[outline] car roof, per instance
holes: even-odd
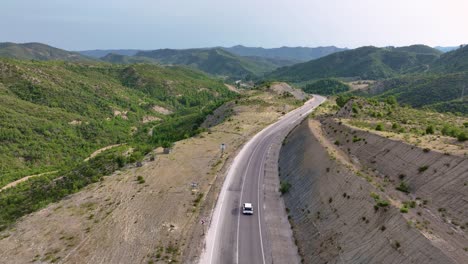
[[[252,204],[250,203],[244,203],[244,207],[252,207]]]

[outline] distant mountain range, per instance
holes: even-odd
[[[231,53],[221,48],[210,48],[208,49],[188,49],[184,50],[164,49],[149,51],[141,51],[134,55],[140,58],[149,58],[160,64],[179,65],[186,65],[196,68],[213,75],[228,76],[238,78],[251,78],[256,76],[260,76],[282,66],[294,64],[294,61],[290,61],[283,59],[278,59],[258,57],[253,56],[249,57],[239,56]]]
[[[80,53],[67,51],[39,43],[27,43],[23,44],[7,43],[0,43],[0,57],[28,60],[56,60],[93,63],[100,62],[107,62],[115,64],[128,64],[141,63],[165,65],[183,65],[203,71],[211,75],[218,76],[232,80],[236,79],[250,79],[259,80],[263,78],[271,80],[279,80],[297,83],[305,83],[324,78],[332,77],[358,79],[372,79],[379,80],[391,78],[399,78],[403,75],[426,74],[444,74],[468,71],[468,47],[466,46],[444,53],[438,49],[423,45],[415,45],[403,47],[387,47],[381,48],[370,46],[353,49],[343,49],[332,46],[328,47],[307,48],[301,47],[285,47],[269,49],[245,47],[240,45],[229,48],[220,47],[216,48],[188,49],[179,50],[173,49],[161,49],[149,51],[144,51],[127,49],[115,50],[98,50],[84,51]],[[446,78],[440,77],[439,80],[454,80],[450,77]],[[386,83],[386,90],[394,87]],[[443,81],[444,84],[451,83]]]
[[[334,52],[345,50],[334,47],[324,47],[312,48],[298,47],[294,48],[286,47],[270,49],[258,48],[253,48],[241,46],[235,46],[230,48],[219,47],[215,48],[189,49],[161,49],[149,51],[139,51],[134,54],[134,50],[119,50],[113,51],[100,59],[108,62],[117,63],[151,62],[161,64],[174,64],[185,65],[197,68],[210,74],[230,77],[235,78],[251,78],[261,76],[274,70],[279,67],[287,66],[312,59],[328,55]],[[88,51],[83,54],[94,55],[103,54],[103,51],[98,51],[92,52]],[[132,54],[131,57],[126,54]]]
[[[346,48],[338,48],[334,46],[320,47],[311,48],[309,47],[288,47],[272,48],[250,47],[239,45],[231,47],[217,47],[236,55],[250,57],[259,57],[284,60],[297,63],[319,58],[335,52],[346,50]],[[115,50],[95,50],[77,51],[86,56],[97,58],[101,58],[111,53],[120,55],[133,56],[142,51],[149,51],[147,50],[123,49],[119,49]],[[212,48],[203,48],[207,50]]]
[[[288,47],[272,48],[250,47],[246,47],[241,45],[237,45],[229,48],[222,48],[234,54],[241,56],[253,56],[269,58],[278,59],[285,59],[298,62],[303,62],[315,59],[326,56],[333,53],[341,51],[346,50],[346,48],[338,48],[334,46],[320,47],[311,48],[309,47]]]
[[[414,45],[405,47],[391,47],[379,48],[370,46],[334,53],[318,59],[285,67],[280,68],[269,74],[267,78],[296,82],[300,82],[329,77],[342,77],[368,79],[379,79],[391,77],[401,74],[416,72],[422,72],[428,70],[430,66],[438,59],[442,52],[433,48],[422,45]]]
[[[78,51],[80,54],[91,57],[96,58],[100,58],[104,57],[109,54],[113,54],[129,56],[133,56],[141,50],[133,49],[116,49],[114,50],[111,49],[107,50],[92,50]]]
[[[461,47],[459,46],[449,46],[445,47],[441,46],[438,46],[434,47],[434,48],[443,52],[447,52],[455,50]]]

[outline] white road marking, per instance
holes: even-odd
[[[215,248],[220,221],[223,217],[222,212],[224,205],[225,196],[227,195],[229,186],[230,186],[233,180],[236,169],[239,167],[239,163],[250,147],[257,139],[266,136],[263,134],[271,135],[287,127],[287,124],[276,124],[280,122],[278,122],[271,124],[258,133],[250,140],[249,140],[234,159],[229,169],[219,196],[217,204],[214,210],[213,221],[210,222],[210,226],[206,238],[207,247],[203,251],[200,259],[200,263],[213,263],[214,250]],[[300,119],[306,119],[308,114],[314,110],[319,105],[327,99],[325,98],[315,106],[308,110],[302,112],[305,105],[311,105],[316,98],[315,97],[305,103],[303,107],[298,108],[279,118],[282,119],[292,117],[295,113],[299,113],[303,112]],[[236,249],[237,251],[236,257],[238,263],[239,227],[240,213],[238,216],[237,245]],[[265,263],[263,244],[261,233],[261,226],[260,229],[260,233],[263,261]],[[248,167],[250,165],[253,155],[251,155],[248,162]],[[241,198],[245,181],[244,179],[241,189]],[[259,143],[251,154],[254,154],[260,144]],[[272,131],[267,131],[272,128]],[[242,201],[241,199],[239,205],[240,205]],[[244,177],[247,171],[244,173]],[[260,220],[260,215],[258,219]]]
[[[257,192],[257,200],[260,205],[260,192],[261,194],[260,188],[263,193],[263,183],[261,188],[260,187],[260,183],[261,175],[262,171],[264,174],[265,164],[265,159],[266,153],[269,151],[265,151],[262,157],[261,162],[263,166],[261,166],[260,167],[258,178],[258,185],[259,189]],[[258,211],[258,217],[259,231],[261,248],[262,254],[263,264],[265,264],[265,256],[263,242],[262,232],[260,216],[261,208],[262,207],[258,206],[259,210]]]
[[[242,184],[240,198],[238,208],[240,208],[242,203],[243,191],[245,183],[248,170],[253,157],[260,144],[257,144],[251,154],[244,173],[242,180]],[[241,213],[238,214],[237,229],[236,248],[236,263],[239,263],[239,239],[240,221],[240,217]]]

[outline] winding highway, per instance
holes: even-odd
[[[311,112],[326,99],[320,96],[315,95],[313,99],[309,100],[302,106],[284,115],[280,120],[264,129],[247,142],[232,163],[224,182],[213,213],[210,226],[207,233],[204,250],[200,258],[200,264],[227,264],[234,263],[243,264],[272,263],[272,253],[269,244],[264,215],[263,181],[266,155],[274,141],[278,140],[277,133],[288,132],[298,124]],[[246,202],[253,203],[254,215],[243,215],[241,211],[241,205]]]

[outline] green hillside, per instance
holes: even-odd
[[[311,48],[309,47],[287,47],[273,48],[251,47],[246,47],[241,45],[237,45],[229,48],[222,48],[229,52],[241,56],[251,56],[267,58],[275,59],[279,59],[298,62],[303,62],[322,57],[326,56],[333,53],[345,50],[345,49],[334,47],[336,46],[318,47]]]
[[[468,71],[468,44],[460,48],[443,54],[431,67],[431,71],[436,72],[450,73],[464,71]]]
[[[145,57],[153,59],[162,64],[185,65],[196,68],[210,74],[220,76],[235,78],[247,78],[255,76],[260,76],[279,67],[270,60],[255,58],[241,57],[228,52],[220,48],[214,48],[212,49],[192,49],[180,50],[166,49],[150,51],[143,51],[139,52],[134,56],[141,57]]]
[[[394,96],[400,104],[407,104],[416,107],[428,107],[433,108],[439,111],[443,111],[458,112],[468,114],[466,103],[460,103],[463,87],[468,91],[468,72],[458,72],[460,73],[442,74],[428,74],[410,75],[393,78],[377,82],[368,89],[352,92],[357,95],[364,95],[382,98],[390,96]]]
[[[19,59],[24,60],[39,60],[43,61],[50,60],[78,61],[83,62],[93,62],[93,59],[82,55],[76,52],[72,52],[56,48],[44,44],[38,43],[30,43],[20,44],[12,43],[6,42],[8,43],[0,43],[0,57],[7,58]]]
[[[210,78],[198,71],[183,67],[165,67],[143,64],[129,66],[105,64],[82,64],[54,61],[47,62],[0,59],[0,187],[25,176],[47,172],[58,171],[0,192],[0,229],[15,219],[79,189],[129,162],[136,162],[152,149],[196,134],[205,117],[218,106],[236,95],[228,90],[221,81]],[[118,148],[107,152],[85,163],[85,158],[98,149],[115,144],[125,144]],[[173,111],[169,116],[160,112],[161,108]],[[131,148],[130,154],[123,154]],[[45,191],[51,195],[43,195]]]
[[[427,70],[428,66],[438,58],[441,52],[426,46],[420,45],[396,48],[392,47],[384,48],[379,48],[370,46],[334,53],[325,57],[287,67],[283,67],[276,70],[267,76],[267,78],[295,82],[303,82],[321,78],[334,77],[343,77],[367,79],[380,79],[392,77],[402,74],[414,72],[419,72]]]
[[[304,91],[311,94],[329,95],[333,95],[346,92],[350,90],[350,86],[336,79],[330,78],[327,79],[321,79],[306,85],[303,88]]]
[[[105,56],[100,58],[101,61],[118,64],[125,64],[144,63],[148,63],[159,64],[154,60],[146,57],[142,57],[130,56],[112,53],[110,53]]]
[[[97,59],[104,57],[109,54],[115,54],[128,56],[132,56],[136,54],[136,53],[141,50],[131,49],[117,49],[101,50],[97,49],[99,50],[90,50],[76,51],[79,53],[85,56],[90,57]]]
[[[179,67],[160,67],[152,65],[115,66],[107,64],[86,65],[61,62],[29,62],[2,59],[0,63],[0,112],[1,116],[0,137],[0,165],[1,171],[0,186],[17,178],[34,172],[59,168],[75,160],[81,160],[99,147],[131,140],[130,127],[145,129],[148,125],[142,123],[143,117],[152,116],[165,119],[165,116],[151,109],[155,105],[163,107],[175,112],[199,111],[233,96],[221,82],[209,78],[199,72]],[[119,116],[118,112],[127,114]],[[70,125],[77,122],[80,125]]]

